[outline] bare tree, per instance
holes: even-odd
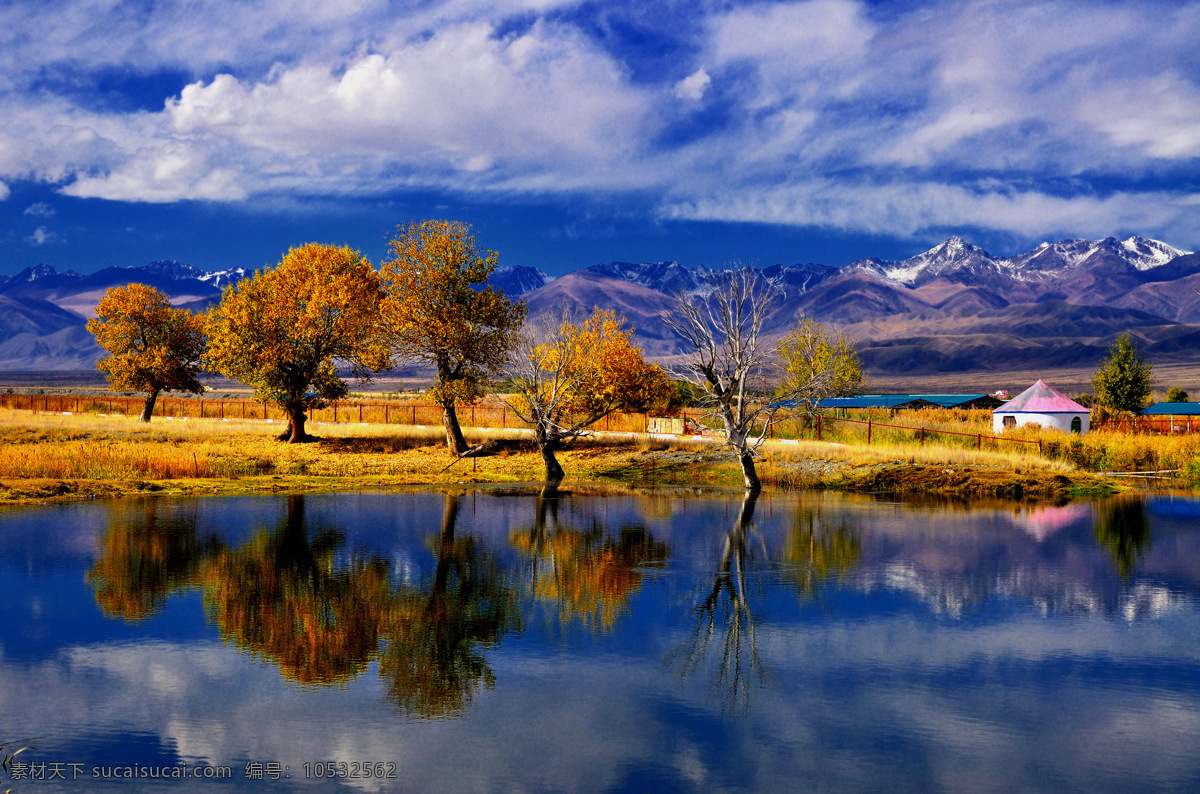
[[[702,302],[681,294],[674,301],[673,312],[662,316],[665,323],[685,340],[689,348],[683,369],[672,373],[700,389],[702,402],[722,424],[727,444],[739,457],[746,490],[761,491],[761,482],[756,470],[754,458],[766,435],[770,420],[779,407],[775,400],[752,401],[747,392],[752,375],[764,373],[775,349],[764,337],[764,323],[778,296],[777,290],[750,267],[727,271],[717,278],[717,288],[711,302]]]
[[[702,404],[711,409],[709,418],[718,420],[724,429],[726,444],[738,455],[747,491],[762,489],[754,460],[778,411],[802,404],[810,409],[820,397],[846,393],[862,383],[862,372],[852,338],[840,334],[831,338],[816,321],[799,315],[790,335],[774,344],[766,339],[764,326],[779,297],[779,291],[755,269],[741,266],[717,276],[714,297],[709,301],[697,301],[693,296],[677,295],[670,313],[663,316],[665,323],[689,345],[683,368],[672,373],[699,389]],[[779,384],[771,395],[766,393],[765,382],[768,371],[778,377]],[[761,377],[765,387],[761,399],[753,398],[747,391]]]

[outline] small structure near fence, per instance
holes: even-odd
[[[993,432],[1000,433],[1006,428],[1035,423],[1043,427],[1081,434],[1088,433],[1090,421],[1090,410],[1067,397],[1039,379],[1034,385],[1003,405],[993,410]]]

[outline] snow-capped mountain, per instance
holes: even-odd
[[[79,274],[69,269],[60,273],[51,265],[42,263],[33,267],[24,269],[11,277],[7,277],[0,284],[7,285],[24,284],[56,277],[78,278]]]
[[[1001,260],[1001,264],[1008,267],[1016,278],[1030,278],[1046,274],[1060,274],[1068,271],[1097,265],[1102,259],[1111,262],[1123,262],[1138,271],[1146,271],[1166,264],[1178,257],[1191,253],[1176,248],[1160,241],[1135,236],[1121,242],[1111,237],[1096,241],[1074,239],[1042,244],[1032,251]]]
[[[1031,251],[1000,259],[954,235],[940,245],[908,259],[897,262],[872,258],[852,262],[843,269],[843,273],[862,272],[888,282],[910,287],[919,286],[939,277],[946,277],[960,283],[986,283],[998,275],[1021,281],[1043,281],[1077,270],[1104,267],[1127,268],[1142,272],[1161,266],[1189,253],[1159,241],[1137,236],[1121,241],[1111,237],[1095,241],[1072,239],[1042,244]]]
[[[988,252],[969,243],[960,237],[952,236],[945,242],[911,258],[899,262],[872,258],[852,262],[843,269],[843,273],[862,272],[886,281],[907,286],[915,286],[951,271],[959,271],[978,275],[991,274],[997,272],[997,260]]]
[[[249,272],[244,268],[239,267],[213,272],[206,272],[196,278],[201,281],[219,289],[223,289],[231,284],[234,284],[249,276]]]

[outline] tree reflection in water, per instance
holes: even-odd
[[[722,638],[715,666],[713,687],[720,697],[723,707],[732,710],[749,710],[751,692],[755,684],[761,685],[765,678],[765,670],[757,650],[754,619],[747,602],[746,571],[751,555],[751,539],[757,539],[766,557],[766,547],[753,526],[753,516],[758,496],[758,492],[747,492],[742,502],[736,523],[727,534],[719,566],[712,586],[698,608],[699,619],[691,638],[668,657],[668,664],[679,664],[681,680],[697,676],[702,667],[710,667],[714,664],[710,658],[714,638],[720,633]]]
[[[821,587],[831,579],[841,583],[857,564],[862,552],[862,544],[860,534],[843,520],[832,530],[822,524],[818,510],[814,508],[806,508],[799,511],[787,538],[784,555],[784,560],[794,573],[794,581],[802,597],[807,600],[815,599]]]
[[[333,526],[313,526],[302,495],[288,498],[286,514],[276,527],[259,531],[236,549],[213,539],[197,540],[195,514],[160,518],[158,501],[147,501],[142,517],[112,522],[102,542],[99,555],[88,577],[97,601],[107,616],[140,621],[160,609],[173,591],[201,589],[207,614],[226,641],[277,666],[283,676],[305,685],[346,685],[377,659],[388,697],[403,714],[422,719],[463,713],[477,692],[496,683],[485,654],[509,634],[521,631],[533,602],[555,605],[563,625],[580,620],[594,631],[610,630],[641,582],[640,566],[665,559],[669,550],[640,527],[623,527],[614,541],[593,518],[585,531],[559,524],[557,512],[560,495],[543,493],[537,501],[533,528],[513,534],[513,542],[533,565],[504,565],[497,554],[484,548],[475,538],[456,533],[462,496],[445,494],[441,529],[431,545],[435,564],[429,576],[393,583],[388,561],[377,555],[344,556],[345,535]]]
[[[696,677],[702,669],[711,670],[714,691],[720,696],[723,709],[730,711],[750,711],[752,690],[766,682],[768,675],[758,651],[755,619],[749,603],[747,574],[758,555],[767,566],[773,563],[765,541],[755,527],[753,520],[758,494],[748,493],[743,500],[735,523],[728,533],[713,583],[697,607],[698,619],[695,630],[685,643],[668,656],[668,665],[678,665],[681,679]],[[814,600],[821,587],[833,578],[841,579],[857,565],[861,552],[861,540],[858,533],[843,523],[832,530],[822,527],[816,509],[800,510],[788,536],[781,560],[791,574],[803,600]]]
[[[207,556],[200,568],[207,613],[219,628],[223,639],[278,665],[285,676],[303,684],[342,684],[358,676],[378,649],[379,615],[389,597],[388,566],[381,559],[354,559],[346,569],[335,571],[335,555],[344,543],[344,534],[333,528],[319,528],[312,539],[305,519],[304,496],[291,496],[285,517],[274,531],[261,531],[239,549],[222,548]]]
[[[526,580],[534,600],[556,606],[560,628],[577,621],[595,632],[610,633],[619,617],[625,613],[631,596],[640,588],[643,566],[664,562],[669,554],[669,546],[655,540],[644,527],[622,526],[615,540],[593,516],[579,523],[591,524],[583,529],[574,528],[559,516],[563,496],[555,487],[541,490],[537,499],[533,526],[510,534],[510,543],[527,555],[530,565]]]
[[[495,556],[484,552],[472,537],[456,538],[455,531],[461,498],[458,494],[446,494],[441,532],[436,543],[436,567],[432,582],[400,585],[383,611],[386,645],[381,655],[380,673],[387,682],[389,699],[404,713],[425,718],[461,714],[480,687],[493,688],[495,679],[482,650],[498,643],[506,633],[520,631],[521,617],[516,591]]]
[[[442,530],[435,545],[436,567],[432,579],[392,586],[387,561],[377,556],[357,556],[338,562],[346,537],[334,527],[310,528],[303,495],[288,498],[286,516],[274,530],[261,530],[236,550],[213,540],[197,541],[195,516],[159,520],[157,502],[149,501],[141,520],[114,522],[105,535],[98,559],[87,576],[104,614],[135,621],[151,616],[174,591],[201,587],[207,613],[225,640],[276,665],[284,677],[306,685],[345,685],[378,657],[389,697],[404,714],[432,718],[462,711],[478,688],[495,681],[481,650],[520,626],[517,598],[506,573],[492,557],[481,552],[472,538],[456,539],[454,531],[460,496],[446,495]]]
[[[1128,584],[1135,570],[1137,562],[1150,548],[1150,528],[1143,502],[1140,498],[1119,498],[1096,504],[1094,517],[1093,532],[1100,547],[1108,552],[1116,567],[1123,584]]]
[[[142,503],[142,514],[136,522],[111,520],[102,540],[98,557],[86,577],[99,607],[107,617],[136,621],[150,617],[161,608],[171,593],[194,585],[200,563],[217,544],[215,538],[200,542],[195,534],[196,519],[194,511],[190,515],[159,518],[159,500],[151,499]]]

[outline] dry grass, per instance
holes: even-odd
[[[146,426],[124,416],[38,414],[0,409],[0,501],[151,490],[230,493],[255,490],[340,489],[417,484],[538,481],[543,475],[541,459],[522,430],[467,430],[468,441],[502,440],[496,455],[456,460],[445,448],[442,428],[350,423],[311,423],[308,429],[321,440],[296,446],[277,442],[280,422],[158,419]],[[1081,480],[1074,472],[1102,460],[1109,469],[1183,468],[1200,480],[1200,439],[1114,436],[1100,433],[1082,437],[1042,433],[1048,458],[1038,457],[1036,444],[977,451],[973,444],[943,443],[931,435],[923,447],[913,443],[912,433],[873,434],[872,444],[777,440],[765,444],[760,472],[768,484],[798,487],[842,487],[859,489],[948,490],[1009,495],[1067,488]],[[741,478],[734,458],[713,440],[695,437],[653,437],[603,433],[559,455],[571,479],[697,483],[737,485]],[[952,417],[936,411],[934,427],[976,428],[982,422],[978,416]],[[948,472],[969,469],[977,473],[966,478]],[[915,424],[915,412],[900,419]]]

